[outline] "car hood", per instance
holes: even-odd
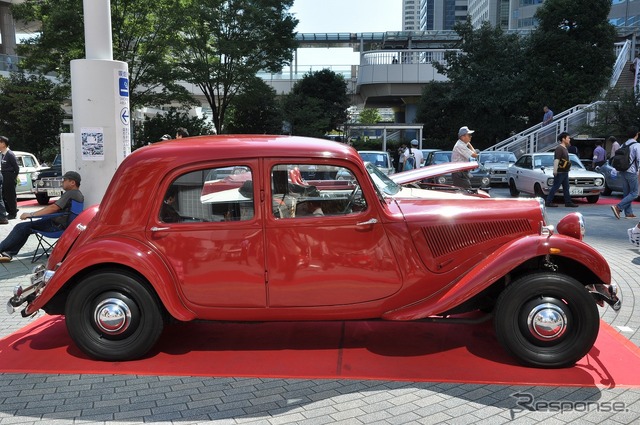
[[[412,170],[400,172],[389,176],[390,179],[399,184],[404,184],[419,181],[424,179],[438,176],[454,172],[470,170],[478,168],[478,163],[474,162],[463,163],[459,162],[452,162],[448,163],[445,163],[434,165],[424,167]]]
[[[570,169],[569,174],[569,178],[598,178],[598,177],[602,178],[602,174],[597,172],[581,169]],[[538,169],[542,171],[547,175],[551,177],[553,176],[553,167],[545,167],[544,170]]]

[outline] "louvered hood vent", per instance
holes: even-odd
[[[514,219],[512,220],[499,220],[495,221],[444,225],[429,227],[423,227],[423,232],[427,244],[434,257],[438,257],[450,254],[457,251],[477,245],[483,244],[492,240],[507,237],[518,237],[532,233],[531,227],[529,223],[526,219]]]

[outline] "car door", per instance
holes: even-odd
[[[259,208],[255,206],[259,184],[258,161],[239,161],[235,162],[221,162],[204,167],[182,171],[167,177],[159,192],[159,198],[154,201],[147,232],[147,238],[162,256],[179,282],[179,289],[187,303],[203,317],[201,308],[220,307],[253,308],[266,306],[264,238]]]
[[[515,183],[518,190],[526,193],[533,193],[533,171],[532,167],[533,161],[531,155],[525,155],[518,160],[513,166],[512,171],[514,178]]]
[[[273,162],[265,167],[265,180],[272,183],[265,186],[270,192],[264,205],[268,287],[268,303],[270,308],[351,305],[385,298],[397,292],[402,285],[401,274],[376,206],[377,198],[367,175],[359,173],[344,164],[322,161],[312,162],[303,159],[299,161]],[[304,169],[314,169],[314,175],[323,178],[312,180],[307,178],[303,185],[295,185],[286,177],[298,168],[304,176],[310,176]]]
[[[32,192],[32,173],[36,172],[40,168],[37,160],[33,155],[26,153],[16,153],[16,159],[20,168],[16,184],[16,193],[22,194]]]

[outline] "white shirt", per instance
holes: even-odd
[[[475,152],[470,149],[467,145],[467,143],[459,139],[454,146],[452,153],[451,162],[469,162],[469,160]]]
[[[422,163],[424,160],[423,155],[421,150],[416,147],[411,147],[411,154],[413,154],[415,158],[415,160],[416,168],[420,168]],[[407,148],[404,153],[404,155],[405,159],[410,156],[409,148]]]

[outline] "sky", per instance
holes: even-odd
[[[300,33],[350,33],[373,32],[402,31],[402,0],[294,0],[293,7],[289,10],[299,21],[296,31]],[[298,66],[313,65],[321,69],[323,65],[355,65],[359,63],[358,54],[353,52],[353,49],[338,49],[308,48],[298,50]]]

